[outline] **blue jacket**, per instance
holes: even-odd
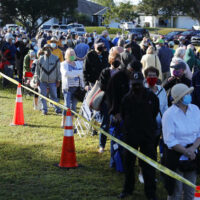
[[[172,52],[168,47],[164,46],[163,46],[159,49],[158,54],[158,56],[160,60],[162,72],[164,73],[165,72],[169,72],[170,70],[170,64],[173,57],[173,53]]]
[[[118,40],[119,42],[119,37],[115,37],[112,41],[113,45],[116,46],[117,46]]]
[[[105,37],[101,36],[100,38],[104,44],[107,49],[108,52],[110,49],[110,43],[109,42]]]
[[[2,52],[3,52],[7,49],[11,50],[10,51],[11,57],[9,60],[9,61],[13,66],[15,62],[16,47],[14,44],[11,44],[7,42],[5,42],[5,43],[2,47]]]

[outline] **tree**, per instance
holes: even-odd
[[[134,7],[129,3],[131,2],[126,2],[128,3],[120,3],[119,5],[111,6],[107,11],[104,16],[104,24],[109,24],[111,20],[115,19],[115,20],[119,22],[124,21],[131,21],[135,19],[137,16],[138,18],[138,14],[134,11]]]
[[[53,17],[59,18],[68,16],[69,14],[73,14],[74,9],[77,7],[77,0],[72,0],[74,1],[68,0],[1,0],[1,6],[3,18],[6,18],[18,21],[27,29],[27,32],[31,33],[35,31],[39,26]],[[41,23],[39,25],[38,23],[38,19],[41,19]]]
[[[145,13],[146,14],[158,15],[159,13],[159,12],[166,16],[168,16],[180,14],[186,14],[196,19],[200,20],[200,0],[172,0],[174,1],[168,0],[142,0],[139,5],[139,9],[140,11]]]
[[[105,7],[110,7],[115,6],[115,4],[113,0],[91,0],[91,1],[96,3]]]

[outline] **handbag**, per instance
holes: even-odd
[[[83,101],[85,97],[86,92],[84,88],[82,88],[80,83],[80,79],[78,76],[79,80],[79,85],[74,93],[74,97],[79,101],[83,102]]]
[[[38,88],[38,76],[36,75],[34,75],[30,81],[30,86],[35,89]]]
[[[89,92],[86,98],[86,102],[91,109],[98,111],[100,110],[100,108],[105,92],[101,90],[99,81],[97,80],[95,84]]]

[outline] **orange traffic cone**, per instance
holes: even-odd
[[[196,190],[194,198],[194,200],[200,200],[200,186],[196,186]]]
[[[21,85],[20,82],[17,88],[16,102],[14,115],[12,124],[10,125],[24,125],[24,115],[23,110],[22,95],[21,89]]]
[[[70,109],[68,109],[66,115],[66,117],[64,129],[64,135],[62,149],[61,158],[60,162],[58,166],[61,168],[74,168],[78,167],[78,165],[76,159],[75,147],[74,142],[73,129],[72,118]]]

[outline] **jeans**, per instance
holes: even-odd
[[[187,185],[182,183],[182,182],[176,180],[174,191],[174,192],[172,196],[168,196],[167,200],[181,200],[179,199],[188,200],[193,200],[195,191],[195,189],[190,187],[190,186]],[[197,176],[196,171],[182,172],[178,170],[177,169],[177,173],[181,175],[183,177],[195,184],[196,184],[196,180]]]
[[[5,64],[3,73],[9,77],[13,78],[13,69],[8,67],[8,65],[6,65]],[[6,80],[8,79],[3,78],[2,84],[3,82],[3,87],[7,87],[5,86],[9,85],[10,81]]]
[[[108,132],[109,128],[109,124],[110,120],[109,118],[107,104],[104,102],[102,102],[101,109],[100,114],[101,112],[102,118],[101,129],[102,129],[107,132]],[[99,136],[99,146],[103,148],[105,148],[107,138],[104,134],[100,133]]]
[[[77,101],[77,100],[74,96],[74,94],[77,89],[77,87],[69,87],[69,89],[67,90],[63,90],[63,93],[65,105],[66,107],[72,109],[70,110],[76,111]],[[63,115],[66,115],[66,110],[64,110],[63,113]],[[73,116],[73,113],[72,114]]]
[[[56,83],[47,83],[41,82],[39,87],[40,91],[40,95],[41,94],[46,97],[47,97],[47,88],[49,88],[50,97],[53,101],[58,102],[57,95],[57,90]],[[42,98],[42,111],[47,113],[48,109],[47,105],[46,100]],[[56,113],[59,113],[60,112],[60,108],[54,105],[53,106],[55,109]]]

